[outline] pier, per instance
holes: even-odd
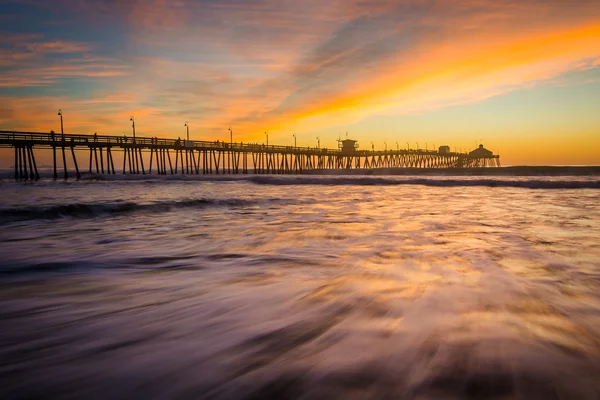
[[[54,179],[74,177],[80,179],[82,172],[101,174],[157,174],[161,175],[222,174],[297,174],[317,170],[339,170],[389,168],[469,168],[500,167],[499,156],[481,147],[468,153],[450,151],[447,145],[434,150],[412,149],[382,150],[359,150],[354,140],[339,140],[339,149],[255,144],[234,142],[186,140],[151,137],[131,137],[123,136],[0,131],[0,148],[14,148],[14,180],[38,180],[40,176],[35,152],[52,151]],[[84,158],[88,165],[80,164]],[[67,159],[72,166],[69,171]]]

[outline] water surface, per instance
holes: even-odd
[[[0,321],[0,398],[58,397],[63,398],[420,398],[562,398],[597,399],[600,395],[600,191],[597,177],[317,177],[311,176],[173,180],[146,178],[107,181],[0,183]]]

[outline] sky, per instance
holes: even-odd
[[[0,130],[60,131],[59,109],[63,109],[65,133],[131,134],[130,116],[135,116],[137,136],[184,137],[186,120],[193,140],[228,140],[230,126],[235,141],[264,143],[268,132],[270,144],[293,145],[295,132],[299,146],[317,146],[335,148],[340,135],[357,139],[361,148],[430,148],[445,145],[467,152],[480,143],[501,156],[503,165],[600,165],[600,8],[598,0],[326,0],[114,0],[0,0]],[[2,162],[12,160],[12,154],[2,152]]]

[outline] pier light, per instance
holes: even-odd
[[[294,147],[297,147],[297,138],[295,133],[293,134],[294,140]]]
[[[405,142],[407,143],[407,150],[410,150],[410,147],[409,142]]]
[[[268,138],[268,134],[269,133],[265,132],[266,139],[266,143],[267,147],[269,144]]]
[[[416,144],[416,150],[419,151],[419,145],[417,141]]]
[[[399,144],[400,143],[396,142],[397,146],[397,150],[399,151]]]
[[[426,148],[426,152],[428,150],[428,146],[427,142],[425,142]]]
[[[387,150],[387,142],[384,142],[385,150],[386,152]]]
[[[132,117],[131,115],[130,120],[132,123],[133,138],[134,144],[135,142],[136,135],[135,130],[135,123],[133,115]]]
[[[64,133],[63,120],[63,116],[62,111],[60,108],[57,115],[60,116],[61,130],[61,134],[63,142],[64,140]]]
[[[374,151],[374,144],[375,143],[371,142],[372,147],[372,151]]]
[[[186,127],[187,135],[187,139],[189,142],[189,125],[187,121],[186,121],[184,126]]]
[[[232,129],[233,128],[229,127],[230,136],[230,140],[231,144],[233,143],[232,138]]]
[[[318,137],[316,137],[317,141],[318,141],[317,146],[318,149],[320,149],[320,138]]]

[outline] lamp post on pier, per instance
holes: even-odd
[[[187,135],[187,141],[189,141],[189,125],[187,121],[186,121],[184,126],[186,127]]]
[[[129,150],[132,151],[134,155],[134,169],[135,173],[139,173],[138,164],[138,149],[134,147]],[[130,120],[132,122],[133,140],[133,141],[134,146],[136,142],[135,123],[133,115],[132,117],[131,115]],[[140,150],[140,158],[141,156],[141,148]]]
[[[269,133],[265,132],[266,140],[266,145],[268,146],[269,145],[268,134]]]
[[[397,146],[397,151],[399,151],[399,144],[400,143],[396,142]]]
[[[384,142],[385,150],[387,153],[387,142]]]
[[[233,159],[233,146],[232,133],[232,129],[233,128],[229,127],[230,137],[230,144],[231,150],[229,153],[229,158],[228,156],[229,161],[228,172],[231,172]]]
[[[133,139],[133,143],[137,142],[136,141],[135,124],[134,117],[132,116],[131,115],[130,120],[132,123]]]
[[[373,153],[374,151],[374,144],[375,143],[371,142],[372,148]]]
[[[60,108],[57,115],[60,116],[61,130],[61,138],[64,142],[64,135],[63,118],[62,111]]]
[[[405,142],[407,143],[407,150],[410,150],[410,147],[409,142]]]
[[[68,174],[66,165],[65,146],[64,148],[65,142],[64,134],[63,119],[62,111],[60,108],[57,115],[60,116],[61,125],[61,129],[62,151],[63,164],[64,172],[64,180],[68,179]],[[54,179],[58,178],[57,177],[56,171],[56,167],[55,166],[54,175]],[[54,165],[56,166],[56,161],[54,161]]]
[[[320,149],[320,139],[321,138],[317,137],[316,138],[318,142],[317,148]]]
[[[294,140],[294,146],[296,149],[297,145],[297,138],[295,133],[293,134]]]

